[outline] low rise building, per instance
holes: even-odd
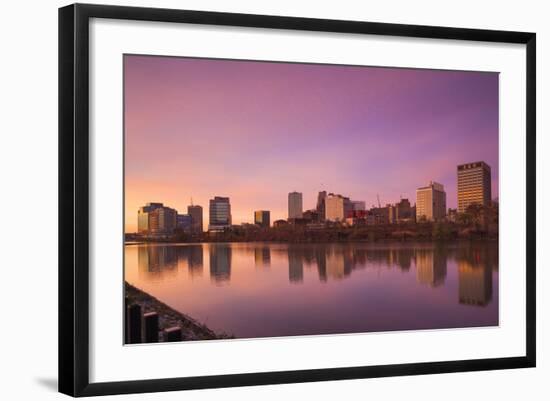
[[[259,226],[265,228],[271,227],[270,226],[270,211],[264,210],[259,210],[254,212],[254,223]]]

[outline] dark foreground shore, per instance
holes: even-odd
[[[150,312],[156,312],[159,316],[159,327],[161,331],[168,328],[178,326],[182,328],[183,341],[204,340],[220,339],[235,338],[225,333],[216,333],[205,325],[197,321],[192,318],[173,309],[147,293],[125,282],[125,294],[130,304],[136,303],[140,305],[145,313]]]

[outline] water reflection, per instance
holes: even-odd
[[[472,247],[470,248],[461,249],[457,256],[458,264],[459,290],[459,302],[463,304],[481,306],[487,305],[492,300],[492,270],[496,264],[494,253],[490,250],[479,247]]]
[[[256,247],[254,248],[254,252],[255,266],[258,267],[266,268],[270,266],[271,262],[271,251],[269,247],[265,246],[261,247]]]
[[[421,284],[428,285],[432,287],[436,287],[441,285],[444,283],[447,273],[447,259],[441,248],[436,248],[434,249],[420,249],[415,252],[415,256],[417,277],[417,281]]]
[[[486,326],[498,324],[498,243],[467,243],[437,245],[429,243],[409,244],[326,243],[322,244],[218,243],[188,244],[147,244],[129,245],[125,247],[126,280],[180,311],[188,314],[222,331],[230,332],[238,337],[250,337],[361,332],[390,330]]]
[[[288,272],[289,282],[294,283],[299,283],[303,282],[304,259],[303,255],[295,249],[289,247],[288,252]]]
[[[186,262],[187,264],[189,275],[194,278],[202,277],[203,271],[203,250],[202,245],[191,245],[183,247],[175,247],[177,251],[178,260]]]
[[[485,305],[492,299],[492,271],[498,270],[498,248],[472,245],[449,249],[444,246],[425,246],[416,248],[387,246],[380,248],[358,247],[352,244],[333,244],[290,245],[283,249],[272,250],[270,246],[264,245],[252,245],[242,249],[237,249],[237,252],[253,252],[255,268],[268,268],[271,264],[272,252],[279,256],[285,255],[287,261],[289,282],[295,284],[304,282],[304,266],[316,268],[319,281],[341,280],[350,276],[355,269],[374,268],[398,269],[407,273],[414,265],[416,269],[416,280],[419,284],[431,287],[438,287],[444,284],[447,276],[447,260],[452,259],[457,261],[459,283],[458,288],[460,304]],[[159,279],[176,274],[178,263],[184,262],[191,277],[201,277],[203,273],[203,254],[206,248],[209,255],[210,280],[217,283],[230,282],[233,253],[233,244],[194,244],[182,246],[139,245],[137,250],[138,258],[138,270],[143,277]]]
[[[213,282],[221,283],[230,280],[231,274],[231,269],[232,249],[229,244],[212,244],[209,246],[210,268],[210,277]]]
[[[140,275],[144,277],[161,279],[163,275],[172,275],[176,273],[177,263],[178,260],[176,248],[161,246],[140,246],[138,249],[138,268]]]

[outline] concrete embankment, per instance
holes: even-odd
[[[156,312],[159,316],[159,329],[162,331],[168,328],[179,326],[182,330],[183,341],[220,339],[235,338],[225,333],[216,333],[205,325],[188,316],[173,309],[147,293],[125,282],[125,295],[130,305],[136,303],[140,305],[144,313],[151,312]]]

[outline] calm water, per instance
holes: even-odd
[[[177,310],[187,314],[217,331],[223,331],[241,338],[292,335],[303,335],[498,325],[498,244],[481,242],[439,245],[431,244],[394,244],[386,245],[355,243],[333,244],[281,244],[249,243],[150,245],[125,245],[126,280]]]

